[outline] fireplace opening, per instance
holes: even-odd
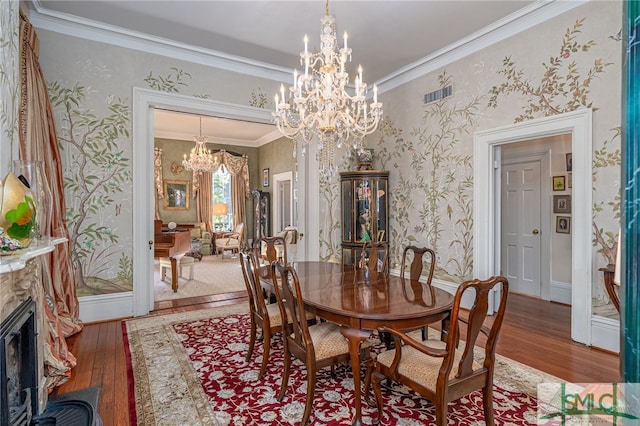
[[[29,425],[33,415],[38,409],[37,369],[36,322],[34,302],[30,297],[7,317],[0,327],[0,425]]]
[[[0,324],[0,426],[17,426],[59,425],[66,426],[101,426],[102,422],[92,403],[82,399],[70,399],[60,398],[56,401],[48,404],[42,412],[38,404],[38,375],[36,313],[36,305],[32,298],[28,298]]]

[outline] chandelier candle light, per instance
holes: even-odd
[[[208,141],[207,137],[202,135],[202,117],[200,117],[200,134],[194,138],[196,144],[194,148],[192,149],[188,160],[185,153],[182,163],[185,169],[200,174],[203,172],[211,172],[215,170],[217,166],[214,160],[213,155],[210,150],[206,148],[206,144]]]
[[[299,75],[297,69],[293,72],[293,84],[286,93],[283,83],[280,88],[280,94],[275,95],[276,111],[272,113],[278,129],[288,138],[301,145],[302,155],[306,153],[306,146],[317,137],[317,150],[321,176],[329,177],[337,173],[336,150],[349,143],[356,152],[361,149],[364,136],[373,132],[377,127],[382,115],[382,105],[377,98],[377,87],[373,85],[373,101],[367,106],[367,86],[362,77],[362,66],[358,66],[358,73],[355,78],[353,96],[348,93],[349,76],[345,69],[346,62],[351,60],[351,50],[348,46],[348,34],[344,32],[344,44],[342,48],[338,47],[336,32],[335,18],[329,14],[328,0],[326,4],[326,14],[321,20],[321,39],[320,52],[312,53],[308,51],[308,36],[304,35],[304,52],[300,53],[300,62],[304,67],[304,74]],[[294,145],[294,158],[297,152]]]

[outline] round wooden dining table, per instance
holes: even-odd
[[[400,330],[414,329],[440,321],[444,322],[448,320],[453,304],[453,295],[445,290],[422,283],[416,280],[405,279],[386,273],[381,273],[364,269],[356,269],[352,266],[323,262],[302,261],[292,263],[299,278],[302,296],[306,309],[321,318],[344,326],[343,335],[348,339],[354,382],[355,415],[352,424],[362,425],[361,408],[361,378],[359,372],[361,343],[369,337],[372,331],[383,325]]]

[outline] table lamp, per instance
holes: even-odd
[[[228,207],[226,203],[216,203],[212,204],[212,215],[218,218],[218,220],[216,224],[216,230],[220,230],[222,227],[222,217],[227,216],[228,212]]]

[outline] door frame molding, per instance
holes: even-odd
[[[173,93],[161,92],[133,86],[132,95],[132,136],[133,146],[132,161],[133,195],[132,215],[133,225],[133,308],[133,316],[147,315],[154,307],[153,280],[153,262],[154,258],[152,248],[154,238],[153,225],[155,194],[153,174],[154,168],[154,109],[160,108],[202,115],[213,115],[218,117],[272,124],[272,119],[270,111],[263,109]]]
[[[280,199],[279,182],[290,180],[290,191],[289,195],[290,201],[290,216],[293,223],[293,211],[294,207],[293,198],[294,185],[293,178],[293,171],[288,171],[286,172],[274,174],[272,178],[273,182],[273,196],[272,217],[271,226],[272,224],[271,235],[274,235],[278,232],[282,231],[282,229],[278,229],[277,223],[278,217],[281,213],[280,204]]]
[[[570,133],[572,137],[573,169],[572,219],[573,223],[572,242],[572,289],[571,336],[573,340],[591,346],[592,288],[592,181],[592,109],[581,109],[571,112],[481,131],[475,132],[473,139],[473,158],[474,180],[473,201],[474,237],[473,242],[474,264],[474,277],[489,277],[498,273],[500,260],[496,255],[496,249],[500,243],[499,230],[496,221],[499,217],[496,192],[500,190],[500,164],[495,161],[495,151],[501,145],[537,138]]]

